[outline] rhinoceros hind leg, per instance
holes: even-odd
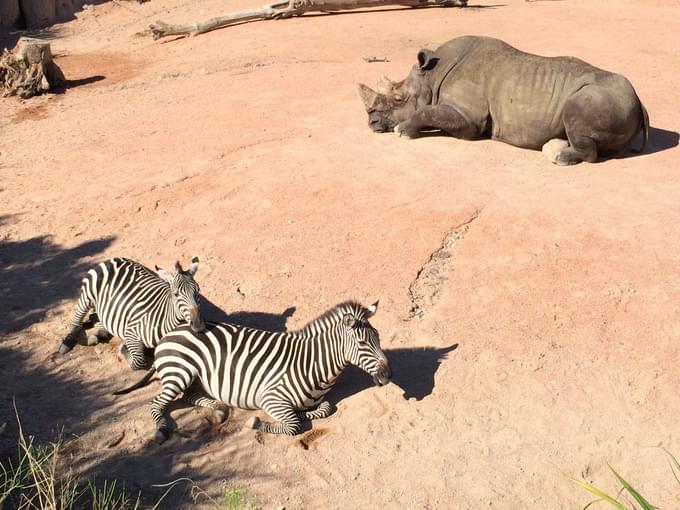
[[[591,162],[592,163],[597,161],[597,147],[595,142],[589,138],[582,138],[577,140],[575,144],[572,137],[569,138],[569,146],[559,151],[556,156],[554,163],[561,166],[577,164],[583,161]]]

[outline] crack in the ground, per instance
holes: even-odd
[[[459,241],[463,239],[472,224],[480,215],[482,209],[477,209],[468,219],[451,230],[445,235],[439,248],[432,253],[428,261],[422,265],[409,287],[409,294],[412,305],[407,320],[415,318],[422,318],[429,309],[437,303],[441,290],[454,259],[453,250]]]

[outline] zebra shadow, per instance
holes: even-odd
[[[0,334],[14,333],[22,330],[46,318],[52,309],[63,300],[77,296],[82,278],[91,265],[88,259],[105,251],[115,238],[111,237],[89,240],[68,248],[54,243],[50,235],[41,235],[25,239],[15,240],[8,237],[0,241],[0,309],[4,315],[3,320],[0,324]],[[0,225],[16,223],[15,215],[0,216]]]
[[[432,347],[385,349],[384,351],[389,361],[392,372],[392,383],[400,387],[403,391],[403,399],[408,400],[413,399],[420,401],[431,394],[435,386],[435,375],[442,362],[447,359],[449,354],[458,348],[458,343],[447,347],[440,348]],[[344,370],[333,389],[329,393],[328,400],[334,405],[349,397],[374,385],[371,377],[360,369],[353,365]]]
[[[227,313],[218,307],[202,294],[200,304],[201,312],[205,320],[215,322],[225,322],[247,327],[277,332],[283,332],[287,331],[286,321],[295,314],[296,308],[294,306],[286,308],[281,314],[274,313],[247,311],[238,311],[231,313]]]

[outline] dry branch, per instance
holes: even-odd
[[[162,21],[158,21],[150,25],[150,30],[153,35],[154,39],[171,36],[182,35],[188,35],[193,36],[234,24],[258,20],[284,19],[295,16],[300,16],[309,12],[333,12],[366,8],[393,6],[416,7],[466,7],[468,0],[290,0],[285,2],[273,3],[251,11],[242,11],[193,23],[173,25]]]
[[[0,91],[3,97],[16,95],[22,98],[29,98],[56,87],[64,85],[65,81],[64,76],[60,68],[53,62],[51,53],[50,44],[40,40],[28,38],[21,38],[12,52],[5,50],[0,58]]]

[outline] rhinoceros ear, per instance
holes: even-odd
[[[359,83],[358,87],[358,91],[361,97],[367,111],[373,109],[378,98],[378,94],[371,89],[365,85]]]
[[[439,59],[433,55],[435,53],[428,49],[422,49],[417,53],[418,64],[419,68],[423,71],[430,70],[435,66]]]

